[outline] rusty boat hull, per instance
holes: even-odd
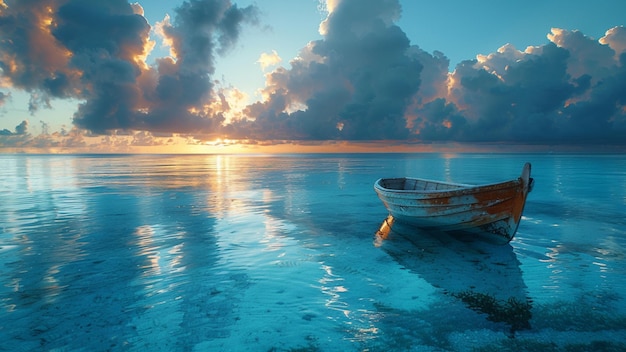
[[[474,235],[498,243],[507,243],[512,240],[518,228],[528,193],[532,190],[533,180],[530,176],[531,167],[530,163],[525,163],[521,175],[516,179],[498,183],[481,185],[469,185],[405,177],[399,178],[383,178],[375,181],[374,188],[390,215],[386,221],[390,226],[395,223],[427,230]]]

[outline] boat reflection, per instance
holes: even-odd
[[[486,314],[488,320],[508,325],[511,336],[517,331],[530,328],[532,302],[527,294],[527,288],[523,280],[519,262],[510,244],[500,245],[478,240],[474,241],[469,240],[465,241],[445,233],[426,232],[394,221],[390,214],[382,223],[376,234],[375,245],[381,247],[402,266],[418,275],[446,295],[452,296],[461,301],[469,308],[477,312]]]

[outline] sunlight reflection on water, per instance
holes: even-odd
[[[0,249],[0,322],[0,338],[10,350],[52,349],[223,349],[227,346],[254,346],[261,350],[307,348],[344,350],[428,348],[456,349],[461,338],[483,334],[484,341],[506,339],[506,328],[469,309],[452,295],[469,288],[490,292],[519,293],[533,301],[533,329],[519,333],[528,338],[539,338],[549,329],[571,326],[567,333],[624,329],[626,228],[623,210],[626,205],[626,159],[622,156],[551,155],[419,154],[413,155],[183,156],[1,156]],[[508,248],[493,249],[423,236],[393,239],[374,247],[373,234],[387,214],[371,187],[378,177],[411,175],[470,183],[495,182],[517,176],[524,161],[532,161],[536,187],[530,195],[518,235]],[[576,325],[583,316],[591,316],[594,327]]]

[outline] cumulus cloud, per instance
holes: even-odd
[[[409,137],[404,116],[405,109],[420,86],[420,75],[423,66],[414,55],[409,54],[410,44],[404,32],[393,23],[400,13],[398,1],[362,0],[345,0],[334,3],[325,22],[323,39],[309,43],[298,57],[291,61],[291,69],[279,68],[267,76],[267,85],[263,92],[266,100],[248,106],[246,113],[255,119],[233,124],[231,132],[239,137],[258,138],[268,137],[283,139],[344,139],[351,140],[374,139],[403,139]]]
[[[256,23],[256,7],[239,8],[227,0],[193,0],[184,2],[176,11],[173,21],[163,21],[160,30],[176,57],[159,58],[155,67],[148,67],[144,61],[154,44],[150,39],[151,27],[143,16],[143,10],[139,4],[131,4],[124,0],[101,1],[73,0],[36,0],[24,1],[8,0],[1,16],[0,35],[11,40],[0,40],[0,69],[11,87],[31,92],[30,110],[50,106],[50,98],[77,98],[83,101],[78,107],[73,119],[75,126],[97,133],[109,133],[117,129],[171,132],[208,132],[218,129],[223,121],[223,112],[211,110],[213,101],[220,98],[215,94],[211,76],[214,72],[216,56],[227,52],[238,39],[242,25],[247,22]]]
[[[450,76],[449,93],[415,111],[415,133],[423,140],[490,141],[510,141],[524,143],[594,143],[623,144],[625,129],[626,54],[617,56],[613,47],[619,48],[621,42],[617,35],[608,35],[622,31],[618,29],[607,32],[606,43],[613,41],[611,46],[586,36],[579,32],[553,29],[548,36],[550,43],[520,51],[509,44],[488,55],[480,55],[477,59],[461,62]]]
[[[262,53],[257,61],[260,65],[262,70],[264,71],[269,67],[279,65],[282,60],[282,59],[275,50],[271,50],[273,51],[270,53]]]
[[[243,21],[255,21],[255,7],[241,9],[227,1],[187,1],[177,9],[173,22],[167,21],[160,27],[175,56],[158,59],[157,66],[143,72],[131,58],[113,58],[104,62],[98,73],[110,69],[117,77],[108,74],[99,76],[96,96],[81,106],[74,120],[76,125],[94,131],[121,129],[143,130],[163,132],[209,132],[218,130],[224,120],[223,111],[211,109],[213,102],[220,99],[214,90],[214,84],[211,77],[214,73],[216,55],[227,52],[238,38]],[[141,54],[150,31],[143,17],[129,13],[130,33],[134,33],[129,49],[130,53]],[[115,43],[125,42],[121,39]]]
[[[607,45],[615,52],[615,58],[619,61],[619,56],[626,52],[626,28],[623,26],[619,26],[610,29],[606,32],[604,37],[600,38],[599,42],[602,44]]]
[[[376,139],[477,142],[554,143],[594,143],[623,144],[625,107],[623,95],[624,55],[624,27],[609,29],[603,38],[596,40],[580,32],[554,28],[547,36],[549,43],[520,50],[507,43],[496,51],[461,63],[450,74],[448,58],[441,52],[428,53],[409,43],[403,31],[393,23],[401,12],[397,1],[369,1],[343,0],[327,2],[327,16],[320,27],[323,39],[309,43],[291,63],[291,69],[279,68],[268,75],[263,101],[250,105],[245,113],[254,119],[231,125],[229,131],[235,136],[251,138],[371,140]]]
[[[5,0],[0,17],[0,44],[0,80],[2,87],[30,92],[30,111],[51,107],[51,98],[72,98],[81,100],[73,119],[74,127],[95,134],[132,134],[139,144],[157,143],[149,136],[176,133],[262,141],[275,140],[363,140],[625,144],[626,122],[626,28],[610,27],[602,38],[594,39],[578,31],[554,28],[547,35],[547,42],[520,50],[507,43],[498,49],[459,63],[451,72],[449,59],[441,52],[428,53],[411,42],[396,22],[402,14],[398,0],[320,0],[320,9],[325,15],[319,29],[323,38],[303,44],[299,55],[291,60],[288,68],[277,65],[282,61],[276,52],[261,53],[257,62],[266,74],[266,85],[261,90],[263,99],[241,108],[232,102],[245,100],[237,88],[225,89],[213,78],[217,61],[237,43],[243,26],[258,24],[256,6],[241,8],[227,0],[188,0],[153,27],[144,19],[142,6],[121,0],[98,2],[83,0]],[[145,61],[155,44],[149,37],[154,32],[170,50],[170,56],[157,58],[151,67]],[[0,105],[9,95],[0,93]],[[83,142],[74,134],[77,145]]]
[[[51,10],[57,6],[53,1],[6,1],[0,15],[0,35],[4,39],[0,41],[0,69],[3,85],[20,89],[33,93],[31,99],[30,108],[32,112],[43,102],[46,107],[50,97],[66,98],[74,94],[79,73],[69,66],[71,52],[58,43],[52,34],[51,29],[54,23],[55,13]]]
[[[19,125],[15,127],[16,134],[26,134],[28,131],[28,121],[24,120]]]

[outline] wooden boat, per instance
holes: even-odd
[[[390,213],[390,217],[386,220],[389,227],[395,222],[421,229],[428,230],[467,234],[486,238],[497,243],[508,243],[515,236],[522,214],[528,193],[532,190],[533,180],[530,176],[531,168],[530,163],[526,163],[519,178],[499,183],[480,185],[469,185],[405,177],[401,178],[382,178],[375,182],[374,189]]]

